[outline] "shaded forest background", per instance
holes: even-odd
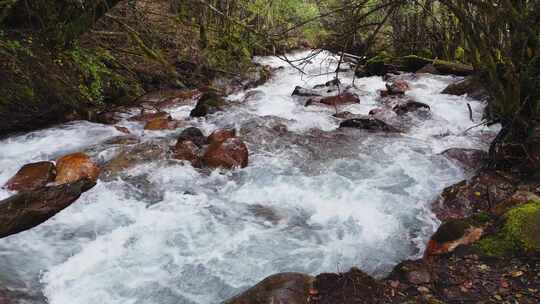
[[[31,129],[54,122],[76,118],[92,119],[95,112],[112,105],[133,103],[142,93],[163,89],[193,88],[212,85],[214,79],[241,79],[256,71],[251,59],[257,55],[279,55],[286,61],[285,53],[298,48],[326,49],[338,53],[349,53],[360,59],[357,69],[367,69],[370,74],[376,74],[405,56],[423,64],[437,59],[474,65],[477,80],[486,86],[490,96],[485,124],[500,123],[504,127],[490,149],[494,166],[530,168],[532,150],[539,149],[537,142],[531,140],[539,126],[540,114],[540,0],[505,0],[483,1],[445,0],[280,0],[273,1],[221,0],[0,0],[0,130],[4,133]]]

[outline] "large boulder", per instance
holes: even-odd
[[[397,104],[397,105],[393,107],[393,111],[398,115],[402,115],[406,114],[410,112],[414,112],[420,110],[430,111],[430,106],[424,103],[419,102],[410,100],[405,102]]]
[[[179,128],[182,124],[182,123],[173,119],[171,119],[173,118],[169,116],[167,117],[158,118],[148,121],[143,129],[148,130],[155,131],[164,130],[173,130]]]
[[[91,160],[89,156],[83,153],[75,153],[64,156],[60,158],[56,161],[56,168],[57,174],[55,180],[56,184],[61,184],[70,183],[78,181],[82,179],[88,179],[92,181],[96,181],[100,173],[100,168]]]
[[[518,182],[515,178],[501,174],[499,172],[483,170],[469,180],[463,181],[445,189],[439,198],[433,203],[432,207],[433,211],[440,220],[444,221],[452,219],[461,219],[469,217],[478,212],[487,212],[494,206],[511,196],[517,189]]]
[[[191,141],[187,140],[177,142],[177,143],[173,149],[173,157],[178,160],[182,160],[190,162],[193,166],[197,168],[202,166],[200,156],[200,148]]]
[[[191,111],[190,116],[193,117],[203,117],[209,114],[213,114],[223,110],[227,104],[227,103],[221,96],[214,92],[210,91],[203,94],[197,103],[196,107]]]
[[[459,96],[467,94],[470,98],[482,100],[486,99],[489,95],[487,91],[481,81],[476,77],[472,76],[464,79],[464,80],[453,83],[449,85],[441,92],[442,94],[453,95]]]
[[[202,147],[208,143],[208,140],[201,130],[195,127],[189,127],[182,131],[177,140],[179,142],[186,141],[190,141],[192,142],[199,147]]]
[[[236,168],[245,168],[248,164],[248,160],[249,154],[248,149],[244,142],[236,138],[230,138],[219,144],[210,145],[201,159],[205,165],[211,168],[225,168],[229,169]]]
[[[311,97],[318,97],[322,96],[319,92],[314,90],[310,89],[303,88],[299,86],[296,86],[292,94],[292,96]]]
[[[268,277],[253,287],[239,295],[229,300],[225,301],[226,304],[276,304],[280,303],[287,304],[304,304],[308,303],[309,291],[312,285],[314,278],[309,275],[298,273],[282,273]]]
[[[6,237],[32,228],[44,222],[76,201],[82,193],[90,189],[96,184],[93,180],[83,179],[72,183],[66,183],[61,185],[49,187],[45,187],[35,191],[25,192],[18,194],[4,200],[0,201],[0,238]]]
[[[405,94],[405,92],[410,90],[410,86],[405,80],[401,79],[397,79],[389,83],[386,84],[387,91],[389,95],[401,95]]]
[[[38,162],[36,163],[26,164],[6,183],[5,188],[6,188],[12,191],[33,191],[45,186],[54,180],[56,176],[56,170],[55,165],[51,162]]]
[[[340,274],[330,273],[324,273],[317,276],[313,285],[316,292],[316,299],[311,298],[312,301],[306,303],[374,303],[372,304],[386,303],[383,297],[384,291],[382,285],[372,277],[356,268],[352,268],[349,272]]]
[[[454,219],[443,223],[429,241],[425,252],[425,256],[428,257],[450,253],[460,246],[470,245],[479,240],[484,235],[485,224],[489,221],[489,217],[482,213],[480,213],[472,217],[464,219]]]
[[[371,117],[366,117],[362,118],[357,118],[346,120],[341,123],[339,127],[342,128],[353,128],[371,131],[379,131],[392,133],[395,132],[395,133],[400,132],[398,129],[378,119]]]
[[[163,159],[167,158],[168,148],[166,144],[158,142],[148,142],[125,148],[125,147],[114,157],[105,164],[102,171],[102,178],[109,179],[117,176],[124,171],[143,163],[150,161],[154,161],[157,159]]]
[[[308,106],[314,103],[319,103],[330,106],[338,106],[350,104],[360,103],[360,99],[359,98],[356,94],[348,93],[347,92],[336,96],[332,96],[326,97],[319,99],[313,99],[307,102],[305,106]]]
[[[457,148],[452,148],[444,151],[440,154],[455,162],[465,169],[470,170],[476,170],[481,168],[484,162],[488,157],[488,153],[482,150],[475,149]]]
[[[232,138],[236,137],[236,130],[234,129],[218,129],[213,132],[209,135],[208,139],[208,143],[211,145],[221,144],[221,143],[230,138]]]

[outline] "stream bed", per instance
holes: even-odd
[[[21,294],[21,303],[78,304],[209,304],[218,303],[244,290],[271,274],[290,271],[314,274],[347,270],[354,265],[375,276],[382,276],[403,260],[421,256],[426,242],[439,224],[430,209],[430,204],[444,188],[467,177],[461,167],[438,153],[450,148],[487,149],[489,140],[498,130],[481,127],[463,132],[481,120],[484,103],[466,98],[439,94],[447,85],[461,78],[423,74],[410,77],[408,96],[431,107],[430,116],[407,114],[407,132],[391,134],[340,128],[333,107],[306,106],[290,94],[297,85],[308,88],[333,79],[338,58],[322,52],[305,63],[305,76],[275,57],[258,58],[258,62],[276,67],[282,66],[270,81],[259,87],[226,97],[234,103],[231,108],[206,118],[190,119],[189,114],[196,101],[166,109],[175,119],[184,120],[208,134],[217,128],[234,127],[250,149],[250,162],[248,168],[231,171],[198,170],[182,162],[164,158],[157,158],[129,169],[114,178],[104,179],[71,206],[47,222],[31,230],[0,240],[0,284]],[[4,184],[24,164],[35,161],[52,160],[67,153],[83,151],[103,165],[123,148],[110,139],[123,135],[112,126],[77,121],[0,140],[0,185]],[[353,91],[360,96],[361,104],[341,106],[340,110],[363,115],[379,105],[378,90],[386,88],[381,76],[355,79]],[[120,122],[144,142],[173,143],[183,128],[171,131],[145,131],[142,124],[126,120]],[[353,82],[353,71],[339,75],[344,86]],[[292,60],[308,55],[303,52],[290,55]],[[13,194],[0,189],[0,200]],[[471,106],[474,123],[470,118],[467,102]]]

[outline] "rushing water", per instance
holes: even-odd
[[[406,124],[410,127],[406,133],[390,135],[353,130],[340,130],[332,108],[306,107],[290,95],[295,85],[309,87],[330,80],[333,76],[326,73],[335,69],[336,58],[320,53],[306,68],[307,76],[290,67],[279,70],[273,79],[245,97],[246,91],[228,98],[240,102],[225,112],[188,122],[208,133],[219,127],[235,127],[249,145],[250,165],[244,170],[202,172],[180,162],[158,158],[130,169],[114,180],[102,181],[67,209],[37,228],[0,240],[0,284],[33,295],[27,300],[34,303],[43,293],[50,304],[218,303],[273,273],[291,271],[312,273],[341,271],[356,266],[372,274],[382,275],[402,260],[421,256],[426,240],[438,224],[429,209],[430,203],[443,188],[465,177],[461,168],[437,153],[451,147],[486,148],[485,138],[493,134],[494,130],[476,128],[464,135],[465,130],[472,125],[466,103],[470,103],[475,121],[479,121],[484,105],[480,102],[438,93],[457,78],[423,75],[410,81],[413,88],[408,95],[431,106],[431,117],[409,116]],[[121,149],[106,141],[121,134],[112,127],[84,122],[74,122],[47,129],[0,140],[0,184],[4,183],[24,163],[41,160],[49,160],[73,151],[85,151],[102,164]],[[381,77],[355,79],[356,91],[361,97],[361,104],[343,107],[339,110],[365,114],[378,105],[377,90],[385,87]],[[145,141],[168,140],[172,143],[181,130],[162,132],[144,131],[139,123],[124,121],[125,125]],[[167,109],[176,119],[188,119],[192,104]],[[262,63],[278,66],[284,64],[276,58],[261,58]],[[349,73],[342,76],[342,82],[350,84],[353,76]],[[276,126],[287,126],[289,132],[277,131]],[[11,195],[0,189],[0,199]]]

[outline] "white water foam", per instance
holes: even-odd
[[[30,290],[43,290],[50,304],[217,303],[277,272],[296,271],[311,273],[343,271],[355,265],[372,274],[382,275],[402,260],[421,256],[426,240],[438,224],[429,210],[429,204],[443,188],[465,177],[461,169],[437,153],[449,147],[487,148],[482,138],[497,131],[484,128],[474,129],[467,134],[462,133],[472,125],[466,103],[470,103],[474,118],[478,121],[484,106],[481,102],[438,93],[457,78],[425,75],[411,81],[413,88],[407,95],[432,106],[432,117],[426,120],[415,120],[412,129],[403,135],[386,135],[353,130],[337,130],[339,121],[332,117],[334,109],[306,107],[290,95],[296,84],[307,87],[333,79],[331,74],[315,77],[301,75],[292,67],[285,67],[268,83],[258,88],[258,97],[204,120],[197,119],[190,122],[208,133],[218,127],[233,126],[243,133],[250,149],[250,166],[233,172],[215,171],[207,175],[181,163],[156,160],[132,168],[113,181],[101,181],[77,202],[41,226],[0,241],[0,272],[11,276],[10,284]],[[113,128],[80,122],[3,140],[0,146],[0,182],[4,183],[23,163],[54,158],[64,153],[79,150],[89,150],[94,157],[111,154],[111,147],[100,143],[118,134]],[[377,90],[385,87],[379,76],[355,80],[362,103],[340,109],[365,114],[378,105]],[[325,53],[313,58],[306,72],[312,75],[335,71],[335,58]],[[178,132],[148,132],[132,123],[131,127],[146,140],[167,136],[173,138]],[[189,108],[183,107],[169,109],[175,118],[186,118]],[[285,124],[291,132],[279,135],[270,128],[275,123]],[[277,66],[284,64],[275,58],[260,58],[260,62]],[[352,83],[352,73],[342,75],[343,84]],[[232,100],[241,100],[247,92],[228,97]],[[291,58],[300,58],[307,53],[298,53]]]

